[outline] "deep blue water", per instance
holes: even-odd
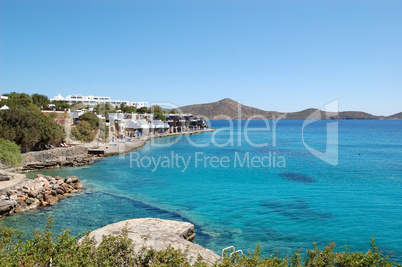
[[[217,132],[193,135],[189,137],[156,139],[140,150],[127,155],[106,158],[91,166],[42,171],[47,174],[64,176],[77,175],[82,179],[85,189],[83,193],[63,200],[54,206],[2,219],[2,223],[30,232],[36,228],[43,228],[48,214],[56,220],[55,231],[70,227],[75,234],[122,220],[140,217],[153,217],[189,221],[196,225],[196,242],[219,253],[222,248],[232,245],[244,251],[252,251],[259,242],[263,255],[268,256],[279,250],[279,255],[289,254],[301,248],[310,249],[314,241],[321,247],[334,241],[341,252],[346,244],[351,251],[365,251],[370,248],[370,239],[373,235],[380,249],[388,253],[393,251],[395,260],[402,262],[402,120],[348,121],[317,121],[304,127],[304,140],[307,145],[324,153],[327,143],[331,151],[338,149],[338,156],[330,155],[331,160],[338,159],[337,164],[332,165],[315,156],[307,150],[302,140],[302,121],[278,121],[275,131],[272,120],[268,129],[264,121],[252,121],[248,126],[249,131],[245,134],[245,122],[234,122],[232,130],[228,130],[229,121],[213,121],[212,125]],[[338,139],[333,132],[327,141],[327,123],[338,123]],[[172,154],[189,159],[189,166],[185,170],[180,159],[177,163]],[[150,160],[159,158],[165,164],[156,168]],[[269,146],[260,146],[267,141]]]

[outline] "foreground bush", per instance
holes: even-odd
[[[65,230],[55,237],[51,230],[53,221],[49,217],[49,223],[42,232],[35,231],[32,238],[24,241],[22,232],[0,225],[0,266],[190,266],[185,251],[176,250],[170,247],[162,251],[156,251],[150,248],[143,247],[136,253],[131,239],[127,238],[127,230],[123,229],[122,234],[118,236],[105,236],[100,244],[86,236],[80,241],[78,240],[84,235],[70,236],[70,230]],[[358,252],[352,253],[348,251],[341,253],[334,252],[334,244],[331,244],[321,251],[315,246],[314,250],[308,250],[303,260],[298,251],[292,257],[281,258],[274,256],[267,258],[260,258],[259,245],[254,252],[248,256],[240,256],[229,258],[225,257],[222,262],[217,262],[215,266],[341,266],[402,266],[388,260],[388,257],[382,257],[373,240],[372,249],[364,253]],[[200,257],[194,266],[207,266]]]

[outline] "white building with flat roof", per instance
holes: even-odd
[[[148,107],[148,102],[132,102],[125,100],[112,100],[111,97],[101,96],[92,96],[94,95],[84,96],[79,94],[75,95],[76,94],[69,95],[64,98],[61,94],[58,94],[58,95],[51,99],[49,100],[54,101],[62,101],[67,103],[71,105],[77,103],[81,103],[85,105],[94,106],[98,104],[109,104],[113,106],[121,106],[119,105],[124,104],[127,106],[134,106],[137,108],[143,107],[144,106]]]
[[[148,102],[132,102],[132,106],[136,107],[138,109],[144,107],[148,108]]]

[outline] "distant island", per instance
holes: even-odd
[[[178,109],[183,113],[187,113],[204,116],[211,120],[227,120],[231,119],[234,120],[240,119],[245,120],[250,119],[260,119],[265,118],[269,119],[281,117],[281,119],[292,120],[305,120],[313,114],[315,119],[336,119],[343,120],[366,119],[402,119],[402,112],[389,116],[378,116],[359,111],[345,111],[337,113],[327,112],[313,108],[306,109],[298,112],[285,113],[274,111],[267,111],[252,107],[240,104],[241,110],[240,118],[238,108],[239,102],[233,100],[229,98],[226,98],[219,101],[210,103],[183,106]]]

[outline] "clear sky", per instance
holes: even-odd
[[[12,91],[44,94],[52,97],[60,93],[64,96],[75,93],[111,96],[115,99],[152,102],[163,101],[182,105],[211,102],[228,97],[254,107],[285,112],[297,111],[312,107],[322,107],[327,103],[339,98],[340,111],[359,110],[379,115],[390,115],[402,111],[402,1],[370,0],[263,1],[251,0],[238,1],[208,0],[157,1],[151,0],[136,1],[54,0],[0,0],[0,94]]]

